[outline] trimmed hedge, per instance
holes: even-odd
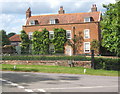
[[[95,58],[94,63],[95,61],[94,65],[95,63],[95,69],[99,69],[112,70],[120,70],[120,57],[119,59],[105,58]]]
[[[2,60],[78,60],[85,61],[89,61],[92,59],[90,57],[80,56],[4,56],[3,55]]]
[[[79,56],[29,56],[25,55],[27,56],[4,56],[3,55],[2,60],[68,60],[83,61],[90,61],[91,59],[91,57]],[[110,70],[120,70],[120,57],[119,59],[107,58],[103,58],[95,57],[94,61],[95,69],[99,69]]]

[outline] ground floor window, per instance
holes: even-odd
[[[90,51],[90,42],[84,42],[84,53],[89,53]]]
[[[51,44],[49,46],[49,51],[50,53],[54,53],[55,51],[54,46],[55,45]]]

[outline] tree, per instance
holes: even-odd
[[[102,46],[106,48],[108,48],[106,49],[117,54],[117,56],[120,56],[120,11],[119,13],[120,9],[120,1],[118,2],[117,2],[114,4],[103,5],[103,7],[107,9],[107,10],[104,14],[102,19],[104,19],[101,21],[102,37]]]
[[[93,51],[97,54],[99,54],[100,46],[100,42],[97,40],[93,39],[93,41],[91,43],[91,50],[95,50]]]
[[[7,35],[8,37],[9,38],[16,34],[17,33],[12,33],[14,32],[10,33]]]
[[[24,30],[22,30],[20,35],[21,39],[21,49],[22,53],[28,53],[29,51],[29,47],[30,41],[28,36]]]
[[[10,42],[6,34],[6,31],[2,30],[0,30],[0,37],[3,39],[0,39],[1,42],[2,40],[2,46],[7,45],[11,44],[10,43]]]

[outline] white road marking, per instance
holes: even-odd
[[[5,80],[0,78],[1,81],[4,81],[9,84],[13,86],[17,86],[15,87],[23,89],[27,92],[33,92],[33,90],[29,89],[25,89],[25,87],[19,85],[10,81]]]
[[[47,92],[43,89],[36,89],[41,92]]]
[[[87,88],[98,88],[111,87],[119,87],[116,85],[112,86],[98,86],[86,87],[69,87],[65,88],[67,87],[63,88],[43,88],[44,90],[57,89],[77,89],[84,88],[82,89]],[[38,90],[38,89],[37,88],[37,90]]]
[[[26,92],[33,92],[33,90],[29,89],[25,89]]]
[[[24,89],[24,87],[22,86],[18,86],[18,88]]]

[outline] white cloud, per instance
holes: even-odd
[[[0,30],[2,30],[2,29],[6,31],[7,31],[7,33],[13,32],[18,33],[19,33],[20,30],[22,30],[22,25],[26,24],[25,23],[25,19],[17,17],[19,16],[17,15],[4,14],[0,14],[0,19],[2,22],[0,24]]]

